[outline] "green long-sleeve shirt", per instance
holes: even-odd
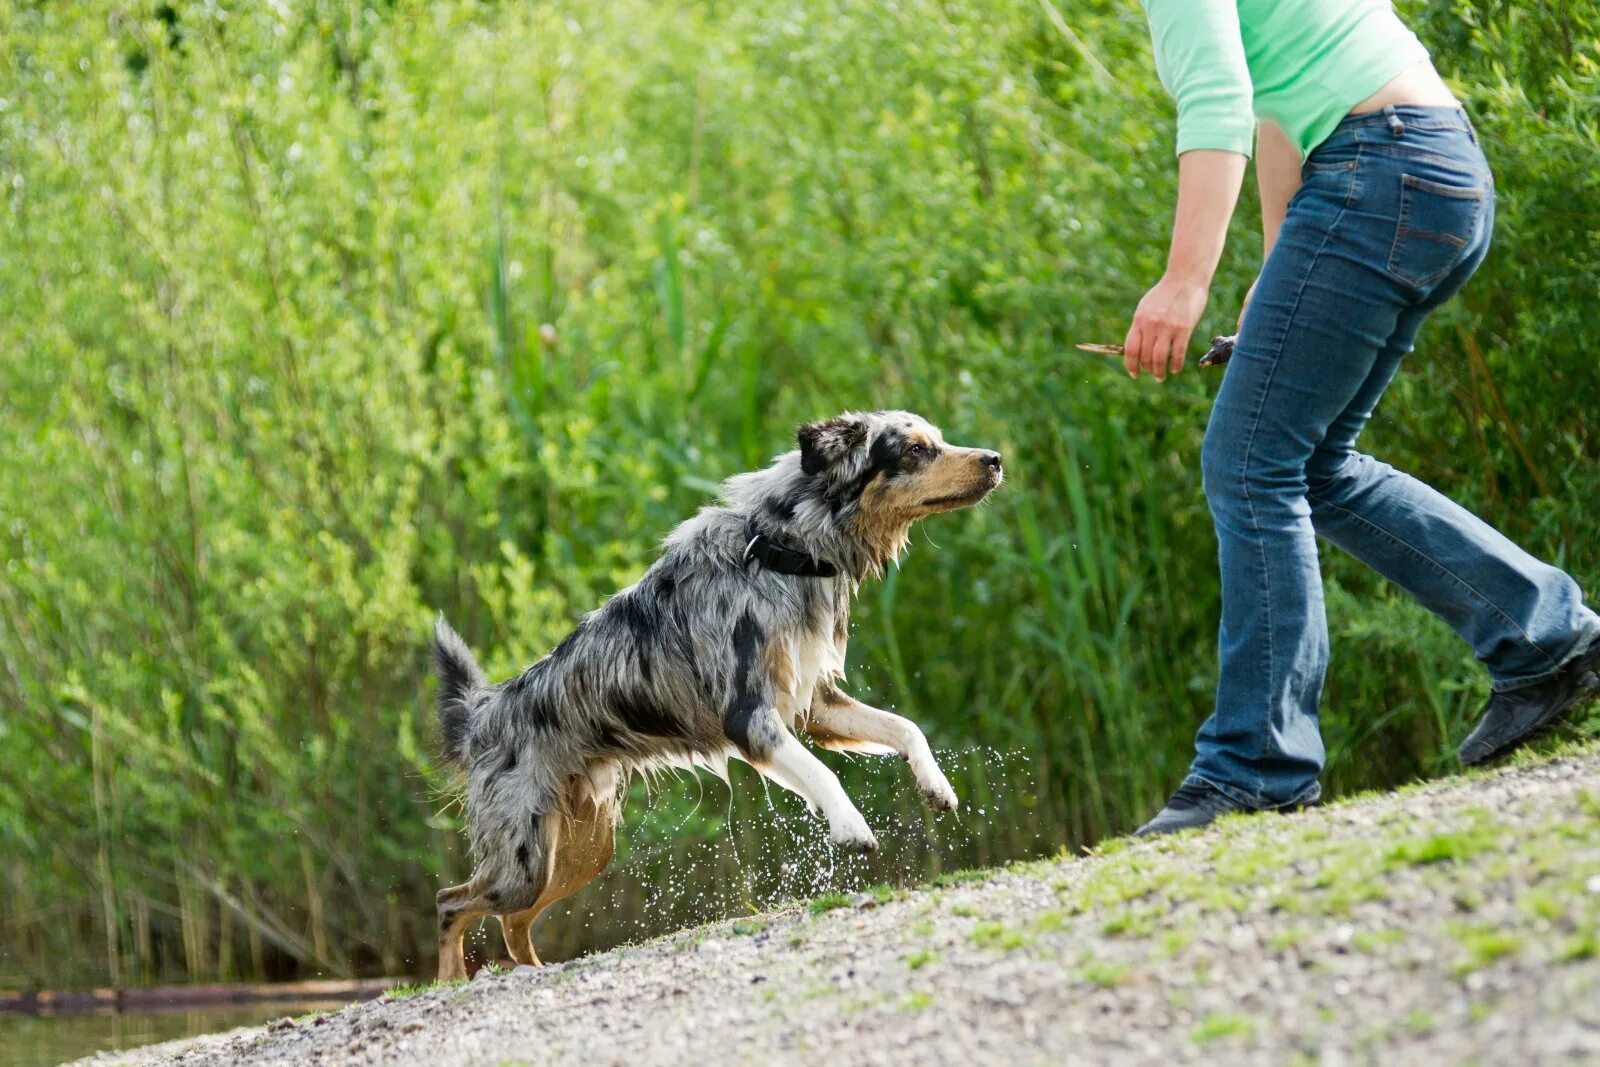
[[[1427,50],[1395,14],[1388,0],[1145,0],[1159,76],[1178,108],[1177,153],[1213,148],[1250,155],[1256,118],[1276,124],[1306,157],[1352,109],[1396,75],[1428,57]]]

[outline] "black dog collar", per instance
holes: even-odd
[[[834,565],[783,545],[756,530],[752,524],[747,527],[746,533],[748,540],[742,559],[747,563],[753,559],[769,570],[793,576],[827,578],[835,576],[838,572]]]

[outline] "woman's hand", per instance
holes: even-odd
[[[1188,341],[1206,306],[1210,282],[1220,257],[1228,224],[1241,185],[1246,161],[1245,155],[1229,151],[1194,149],[1180,155],[1178,200],[1167,270],[1161,281],[1142,298],[1125,340],[1125,365],[1131,377],[1138,378],[1141,368],[1160,381],[1184,368]]]
[[[1148,291],[1140,302],[1125,340],[1125,366],[1131,378],[1138,379],[1141,369],[1161,382],[1169,372],[1176,374],[1183,369],[1190,337],[1206,306],[1209,286],[1204,283],[1179,277],[1170,273]]]

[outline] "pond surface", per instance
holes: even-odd
[[[129,1049],[179,1038],[263,1024],[278,1018],[342,1008],[347,1001],[277,1002],[249,1004],[227,1004],[153,1012],[93,1014],[33,1015],[0,1014],[0,1063],[8,1067],[44,1067],[84,1057],[103,1050]]]

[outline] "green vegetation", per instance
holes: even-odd
[[[1118,964],[1101,961],[1093,961],[1084,965],[1079,972],[1085,981],[1099,988],[1106,989],[1112,988],[1122,983],[1130,975],[1130,968],[1124,964]]]
[[[1449,832],[1401,842],[1390,849],[1385,857],[1392,864],[1423,865],[1449,862],[1471,857],[1495,847],[1498,839],[1491,833],[1471,831],[1463,833]]]
[[[1520,949],[1522,942],[1516,934],[1502,928],[1491,926],[1465,926],[1457,925],[1451,931],[1465,950],[1465,955],[1453,965],[1453,972],[1459,976],[1464,976]]]
[[[391,999],[403,999],[413,997],[421,994],[466,984],[464,980],[438,981],[415,983],[403,983],[389,988],[384,995]]]
[[[1256,1027],[1254,1021],[1248,1017],[1226,1013],[1212,1013],[1201,1019],[1192,1029],[1191,1037],[1198,1044],[1208,1044],[1216,1041],[1233,1038],[1248,1039],[1254,1035]]]
[[[811,915],[820,915],[832,910],[849,906],[851,898],[849,894],[838,891],[830,891],[808,902],[807,907]]]
[[[980,947],[1002,951],[1011,951],[1023,947],[1029,943],[1029,936],[1023,931],[1000,921],[984,920],[976,924],[970,935],[972,941]]]
[[[884,883],[880,883],[868,887],[862,892],[877,905],[883,905],[905,896],[904,892]]]
[[[979,883],[986,880],[994,873],[988,870],[963,869],[955,871],[943,873],[932,879],[931,884],[935,887],[949,887],[961,885]]]
[[[457,0],[360,5],[122,1],[114,5],[0,4],[0,407],[8,450],[0,511],[0,986],[428,971],[434,942],[433,894],[469,868],[451,776],[434,758],[427,629],[443,610],[499,677],[529,662],[647,564],[661,535],[705,500],[721,477],[766,461],[802,420],[856,406],[920,408],[957,439],[1003,449],[1013,483],[987,509],[933,521],[904,569],[864,589],[851,650],[857,695],[913,714],[941,750],[974,834],[955,863],[978,867],[1128,828],[1179,780],[1210,698],[1218,585],[1197,457],[1215,374],[1137,387],[1071,343],[1115,340],[1163,262],[1173,193],[1172,124],[1136,4],[1089,0],[1056,18],[1037,0],[708,4],[692,0],[494,4]],[[1591,503],[1600,491],[1599,305],[1600,141],[1594,128],[1600,5],[1421,4],[1401,3],[1476,117],[1498,175],[1500,228],[1483,275],[1432,323],[1367,438],[1374,451],[1438,485],[1593,586],[1600,574]],[[1483,699],[1486,681],[1459,640],[1373,576],[1331,550],[1326,556],[1335,663],[1324,697],[1332,793],[1437,774]],[[544,935],[566,952],[686,920],[651,884],[668,869],[690,901],[722,884],[723,868],[685,869],[678,843],[734,833],[743,856],[766,855],[772,818],[758,789],[708,804],[688,785],[636,802],[600,922],[550,923]],[[1201,333],[1228,330],[1261,248],[1244,204]],[[851,769],[848,788],[873,812],[910,810],[894,769]],[[1371,891],[1368,859],[1329,855],[1344,908]],[[1000,789],[979,746],[1023,753],[1034,781]],[[901,854],[867,876],[915,881],[926,856]]]

